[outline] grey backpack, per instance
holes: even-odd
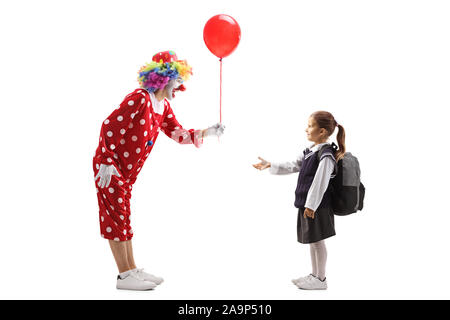
[[[337,162],[337,171],[336,176],[329,181],[332,187],[332,207],[335,215],[339,215],[342,216],[351,214],[363,209],[363,202],[365,194],[365,188],[360,179],[360,166],[357,158],[349,152],[346,152],[343,158]],[[338,147],[333,142],[331,147],[336,151]],[[321,155],[322,148],[318,153],[319,159]]]

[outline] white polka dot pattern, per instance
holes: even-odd
[[[140,89],[127,96],[116,110],[104,120],[97,150],[94,158],[95,164],[94,169],[98,171],[101,163],[113,163],[119,172],[120,178],[116,177],[111,180],[109,187],[101,188],[96,188],[100,209],[101,235],[110,240],[120,241],[131,240],[133,233],[129,222],[130,209],[128,200],[131,196],[132,184],[141,170],[144,163],[149,156],[160,130],[170,137],[180,143],[192,143],[188,137],[194,137],[193,130],[186,130],[178,123],[170,105],[166,101],[163,114],[154,113],[148,91]],[[172,131],[177,131],[178,135],[175,139],[172,135]]]

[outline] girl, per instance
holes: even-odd
[[[324,111],[317,111],[310,116],[306,130],[307,139],[313,142],[312,146],[303,151],[302,155],[292,162],[280,163],[271,163],[260,157],[261,162],[252,166],[261,171],[270,167],[270,174],[287,174],[299,172],[298,184],[295,193],[295,205],[298,209],[297,235],[299,243],[310,244],[310,249],[312,265],[312,273],[307,276],[292,280],[298,288],[310,290],[327,290],[327,283],[325,274],[326,268],[327,252],[324,239],[335,235],[334,220],[334,215],[331,205],[331,192],[330,179],[335,176],[337,167],[335,163],[345,155],[345,132],[343,127],[338,124],[331,113]],[[329,138],[333,133],[336,127],[338,128],[337,139],[339,149],[327,142]]]

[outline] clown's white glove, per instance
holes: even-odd
[[[219,137],[224,133],[225,127],[225,126],[220,123],[218,123],[208,128],[203,131],[203,137],[205,137],[215,135],[218,137]]]
[[[111,181],[112,174],[113,175],[120,177],[120,175],[114,165],[108,165],[100,164],[100,167],[98,172],[94,179],[95,179],[96,182],[99,178],[99,182],[97,183],[100,188],[108,187]]]

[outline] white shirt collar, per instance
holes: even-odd
[[[315,152],[319,150],[320,148],[321,147],[326,144],[330,144],[328,142],[324,142],[326,143],[323,143],[315,145],[311,145],[310,150],[313,152]]]
[[[153,92],[149,94],[150,96],[150,97],[154,112],[161,115],[164,113],[165,107],[165,99],[158,101]]]

